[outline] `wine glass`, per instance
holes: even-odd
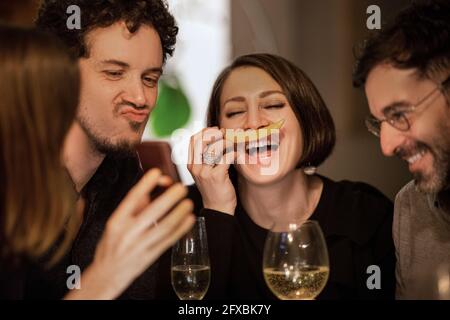
[[[265,282],[273,293],[280,299],[285,300],[308,300],[313,299],[322,291],[326,284],[329,276],[329,263],[327,247],[323,234],[319,225],[316,221],[309,221],[302,222],[276,222],[272,227],[268,233],[265,244],[263,260],[263,270]]]
[[[193,228],[173,246],[172,250],[171,265],[171,282],[174,290],[180,300],[201,300],[205,295],[209,287],[210,281],[210,266],[207,241],[207,237],[204,217],[197,217]]]

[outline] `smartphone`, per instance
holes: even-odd
[[[173,183],[181,182],[178,170],[176,166],[172,161],[171,157],[172,151],[171,147],[169,143],[164,141],[144,141],[136,148],[142,167],[145,172],[153,168],[158,168],[161,170],[162,174],[168,176],[172,179]],[[150,194],[151,199],[155,199],[165,191],[168,187],[157,186]]]

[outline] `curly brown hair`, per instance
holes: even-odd
[[[178,29],[174,18],[168,10],[168,6],[165,0],[44,0],[39,9],[36,21],[36,27],[54,34],[64,41],[74,55],[78,57],[89,57],[89,52],[85,42],[85,36],[94,29],[100,27],[107,27],[119,21],[124,21],[129,31],[132,33],[136,32],[142,24],[153,26],[158,33],[161,40],[163,51],[163,61],[166,61],[167,55],[172,56],[174,49]],[[69,30],[66,26],[66,22],[69,15],[65,12],[70,5],[77,5],[81,10],[81,29]]]

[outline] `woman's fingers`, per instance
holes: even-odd
[[[136,225],[140,230],[147,228],[153,224],[154,224],[182,199],[186,197],[187,193],[187,188],[181,184],[177,183],[166,191],[160,196],[156,199],[141,212],[137,218]],[[192,201],[187,199],[183,201]]]
[[[154,188],[147,199],[146,204],[147,205],[148,204],[164,192],[169,186],[173,184],[173,179],[168,176],[161,176],[156,187]],[[141,210],[145,207],[140,207],[139,211],[137,212],[143,211]]]
[[[126,247],[138,250],[140,246],[142,249],[143,243],[140,239],[145,233],[149,236],[157,236],[164,232],[171,233],[167,225],[166,219],[168,219],[174,223],[179,223],[181,219],[191,213],[193,209],[193,204],[191,200],[185,199],[180,202],[173,210],[168,213],[167,212],[168,210],[159,211],[159,209],[151,208],[151,204],[147,209],[147,212],[142,212],[137,220],[129,221],[127,224],[127,229],[126,233],[120,242],[120,245]],[[147,233],[150,229],[156,231],[153,233]],[[168,215],[160,219],[158,218],[167,213]]]
[[[223,168],[228,169],[230,165],[234,163],[236,159],[237,154],[235,150],[235,144],[231,141],[225,139],[224,142],[224,153],[217,167],[223,169]]]
[[[203,165],[197,173],[197,178],[204,180],[208,180],[212,177],[217,178],[220,180],[225,180],[219,178],[226,178],[230,165],[234,163],[236,158],[237,154],[234,150],[234,145],[231,141],[225,140],[220,140],[224,145],[220,147],[220,152],[217,158],[217,163],[215,166],[207,165]]]
[[[147,258],[150,264],[154,262],[158,257],[175,243],[179,239],[184,235],[193,227],[195,220],[194,215],[188,215],[181,223],[177,225],[175,229],[169,234],[166,236],[161,238],[161,240],[157,242],[153,242],[148,245]]]
[[[204,165],[203,162],[203,155],[207,146],[217,141],[222,140],[223,136],[223,132],[216,127],[209,127],[211,128],[206,128],[191,137],[189,149],[189,154],[188,165],[187,167],[190,172],[194,171],[198,171],[200,167]]]
[[[213,169],[219,176],[221,172],[223,175],[228,175],[228,172],[231,164],[235,163],[238,155],[236,154],[238,153],[233,150],[233,151],[230,151],[225,155],[220,164],[219,164]]]
[[[171,177],[164,175],[165,176],[161,176],[158,182],[158,185],[163,187],[167,187],[171,185],[172,183],[173,185],[173,181]]]
[[[165,217],[155,226],[144,232],[142,242],[148,248],[152,250],[156,247],[162,248],[161,253],[175,242],[191,228],[195,220],[193,213],[192,215],[193,206],[192,202],[185,200],[179,204]]]
[[[158,169],[152,169],[146,173],[133,188],[129,191],[127,195],[124,199],[119,205],[110,219],[111,220],[112,218],[120,220],[132,216],[137,209],[142,203],[143,198],[147,199],[151,191],[156,187],[161,176],[161,171]]]
[[[156,186],[152,189],[151,193],[150,193],[146,196],[141,197],[141,199],[139,203],[136,207],[133,215],[136,216],[148,205],[149,205],[152,200],[153,202],[153,198],[156,197],[161,194],[164,190],[166,188],[173,184],[173,179],[168,176],[163,175],[165,176],[160,176]]]
[[[140,211],[132,215],[127,215],[128,219],[121,218],[119,219],[111,217],[108,221],[105,232],[107,243],[113,243],[119,247],[127,251],[135,246],[139,246],[138,241],[136,241],[145,230],[152,226],[157,224],[159,219],[171,210],[171,208],[176,207],[180,210],[184,208],[186,209],[182,212],[188,213],[192,212],[192,201],[187,199],[180,201],[187,196],[187,188],[178,183],[167,190],[163,194]],[[176,204],[181,201],[177,207]],[[144,195],[148,198],[148,194]],[[122,212],[117,213],[122,215]]]
[[[212,127],[204,129],[201,133],[203,134],[200,136],[201,140],[201,149],[203,152],[207,145],[223,138],[223,134],[221,130],[216,126],[217,127]]]
[[[150,244],[149,242],[146,252],[143,255],[143,259],[145,259],[148,265],[153,263],[169,248],[180,238],[190,230],[195,222],[195,218],[191,215],[185,218],[171,233],[166,236],[161,238],[157,243],[153,238]]]

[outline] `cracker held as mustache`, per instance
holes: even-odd
[[[285,121],[286,120],[282,119],[265,127],[255,130],[239,131],[226,129],[224,139],[233,142],[232,146],[224,149],[222,153],[217,155],[218,154],[212,150],[208,149],[215,144],[210,144],[207,148],[203,156],[211,159],[212,163],[219,163],[223,155],[238,149],[238,145],[244,148],[245,152],[251,155],[258,151],[260,147],[265,149],[270,148],[273,150],[277,150],[279,145],[279,140],[269,142],[267,138],[272,134],[278,133],[278,130],[281,129]]]
[[[235,143],[235,144],[256,142],[257,141],[268,137],[273,133],[277,132],[283,125],[286,120],[282,119],[265,127],[261,128],[257,130],[237,131],[233,130],[227,130],[225,135],[225,139]]]

